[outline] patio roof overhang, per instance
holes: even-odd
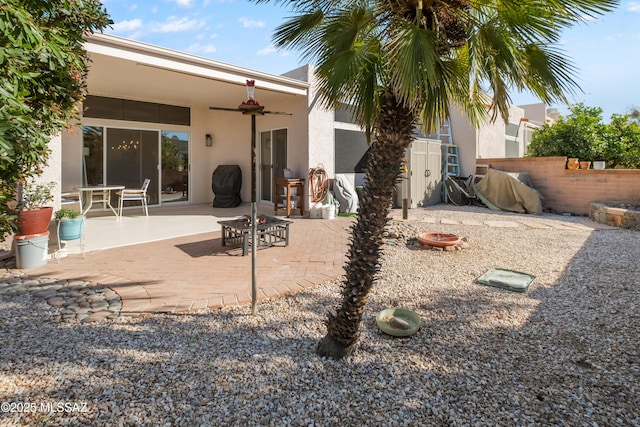
[[[271,75],[263,72],[235,66],[185,53],[105,34],[88,35],[84,46],[91,59],[88,81],[89,93],[95,95],[154,101],[194,107],[206,107],[216,105],[235,107],[242,101],[245,95],[244,87],[247,79],[255,80],[260,93],[260,101],[264,104],[282,103],[284,99],[297,96],[306,96],[309,87],[308,83],[287,77]]]

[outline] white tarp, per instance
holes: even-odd
[[[340,212],[354,213],[357,212],[358,206],[358,196],[351,182],[343,174],[336,174],[334,184],[333,190],[336,198],[339,202],[340,206]]]

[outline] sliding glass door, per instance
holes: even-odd
[[[183,132],[161,131],[161,199],[162,203],[175,202],[183,202],[189,200],[189,140],[187,132]]]
[[[92,126],[83,126],[83,185],[123,185],[129,188],[140,188],[146,177],[151,180],[148,192],[150,205],[189,201],[188,185],[189,181],[189,132],[180,131],[133,129]],[[118,203],[113,199],[111,203]]]
[[[105,149],[106,153],[106,184],[123,185],[128,188],[140,188],[145,178],[150,178],[151,182],[148,191],[150,205],[159,204],[159,198],[158,167],[159,163],[159,131],[153,130],[120,129],[116,128],[107,128]]]
[[[273,201],[273,191],[275,179],[284,178],[284,170],[287,166],[287,129],[276,130],[261,132],[260,137],[260,174],[261,188],[260,195],[262,201]]]

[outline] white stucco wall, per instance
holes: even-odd
[[[308,145],[308,149],[305,155],[308,169],[322,166],[330,177],[334,176],[335,155],[334,152],[334,121],[335,115],[333,110],[326,109],[320,104],[315,87],[317,80],[313,73],[313,67],[309,65],[304,66],[286,73],[285,76],[295,78],[310,83],[309,94],[307,102],[308,121],[308,131],[307,135]]]
[[[42,174],[34,179],[34,183],[39,184],[44,184],[52,182],[57,184],[51,189],[54,196],[53,203],[50,205],[54,207],[54,211],[60,208],[60,201],[61,187],[60,185],[62,173],[62,166],[61,162],[62,154],[62,136],[59,134],[53,137],[52,137],[48,145],[50,153],[47,165],[43,169]]]
[[[475,166],[478,150],[478,132],[470,123],[467,119],[459,110],[452,108],[450,112],[450,125],[452,137],[452,142],[458,146],[458,152],[460,168],[460,176],[466,176],[475,173]]]
[[[531,122],[537,124],[543,124],[547,118],[546,109],[546,104],[542,103],[537,103],[533,104],[529,104],[517,106],[523,110],[523,117],[527,118]]]

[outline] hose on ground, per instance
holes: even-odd
[[[318,167],[310,169],[309,174],[309,179],[311,195],[311,200],[315,203],[322,202],[325,198],[327,194],[328,190],[328,181],[326,171],[320,165]]]

